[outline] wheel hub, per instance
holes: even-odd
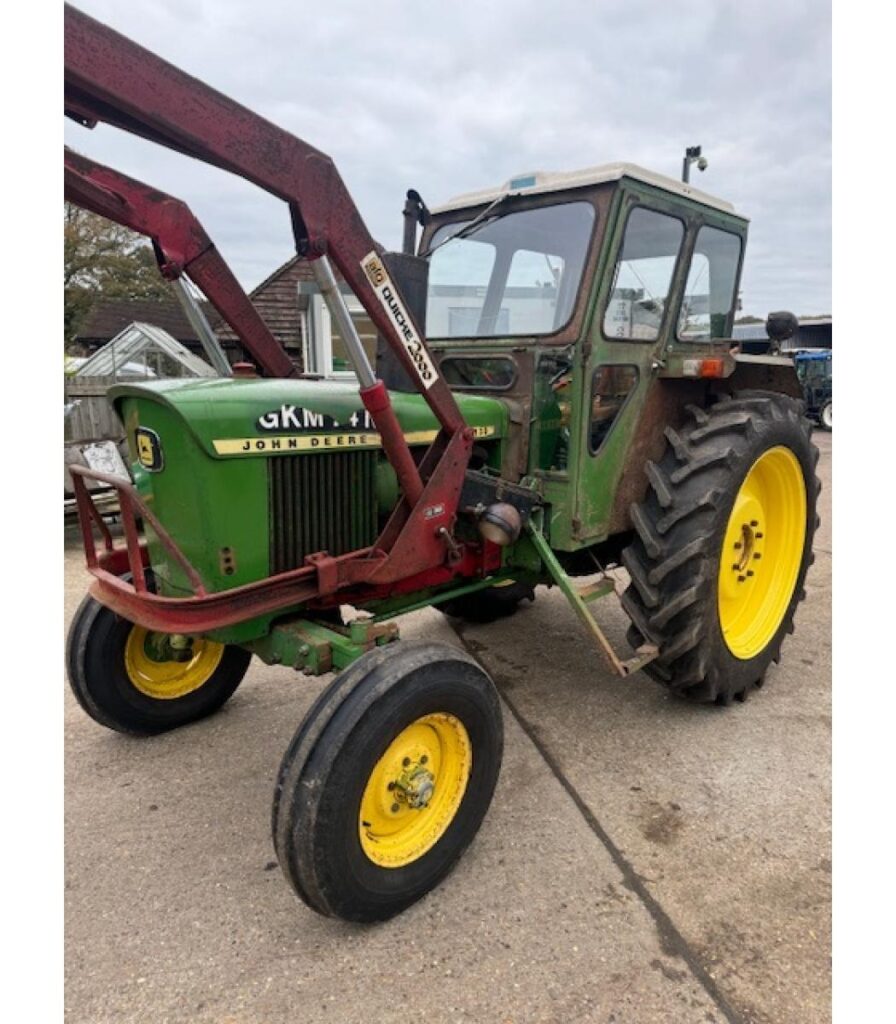
[[[426,807],[432,798],[435,790],[435,776],[424,766],[428,761],[428,756],[424,754],[418,763],[412,763],[395,781],[395,787],[394,791],[397,799],[404,802],[411,808],[416,809]]]
[[[198,689],[207,682],[220,664],[225,646],[203,638],[195,638],[177,634],[166,634],[147,630],[135,624],[129,633],[124,652],[125,670],[132,685],[146,696],[162,700],[176,699]]]
[[[740,538],[732,542],[732,552],[734,560],[731,566],[731,572],[735,574],[738,584],[746,583],[755,576],[760,567],[757,563],[762,559],[762,543],[765,537],[760,520],[754,518],[741,524]]]
[[[734,501],[721,550],[718,596],[719,619],[725,641],[732,654],[743,660],[755,657],[772,639],[784,617],[795,588],[804,549],[806,528],[806,488],[800,464],[790,449],[780,446],[765,451],[755,462],[742,482]]]
[[[447,830],[462,801],[472,765],[472,748],[466,729],[459,719],[449,713],[436,713],[419,718],[400,732],[386,750],[371,772],[361,800],[359,820],[359,835],[362,848],[368,857],[380,866],[397,868],[416,860],[430,849]]]

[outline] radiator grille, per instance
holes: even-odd
[[[375,488],[376,451],[350,451],[311,455],[286,455],[269,458],[270,530],[270,572],[274,574],[301,567],[307,555],[325,551],[334,556],[372,545],[377,535],[377,512]]]

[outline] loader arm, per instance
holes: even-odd
[[[298,253],[315,264],[317,281],[332,285],[330,256],[430,408],[442,429],[417,465],[382,381],[376,378],[356,337],[353,358],[361,385],[358,393],[380,434],[383,451],[396,472],[402,497],[373,547],[335,558],[325,551],[306,557],[303,567],[259,582],[252,600],[282,608],[347,587],[384,586],[457,564],[463,550],[453,535],[473,438],[450,390],[434,364],[421,333],[381,258],[382,248],[375,243],[329,157],[67,4],[65,8],[65,114],[90,128],[102,121],[242,177],[288,203]],[[89,207],[119,220],[125,216],[153,230],[168,258],[201,276],[203,263],[215,249],[186,207],[149,202],[146,192],[126,210],[129,197],[98,171],[71,160],[70,181]],[[121,579],[118,553],[107,551],[90,570],[96,577],[91,592],[103,603],[135,621],[146,622],[171,601]],[[264,337],[246,306],[252,304],[228,271],[225,280],[198,282],[207,293],[220,285],[228,311],[252,317],[243,326],[256,341]],[[251,618],[252,611],[236,593],[231,614]],[[197,595],[176,604],[202,608],[209,596]],[[210,279],[225,266],[222,261],[209,271]],[[81,519],[85,535],[92,529],[87,517]],[[133,564],[139,555],[129,549],[128,558]],[[117,185],[124,187],[128,180],[116,175]]]
[[[65,196],[70,202],[151,238],[160,257],[159,268],[165,278],[175,279],[184,274],[199,287],[238,336],[242,345],[268,377],[298,377],[299,371],[272,334],[200,223],[186,204],[156,189],[75,153],[65,147]]]
[[[331,159],[323,153],[67,4],[65,8],[65,110],[70,117],[91,127],[100,120],[243,177],[289,204],[298,252],[312,259],[328,254],[431,407],[444,431],[450,436],[464,429],[464,422],[449,387],[435,369],[423,339],[396,285],[386,276],[378,257],[382,249],[375,243]]]

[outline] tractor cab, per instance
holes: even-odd
[[[798,377],[802,386],[807,415],[825,430],[832,431],[832,353],[828,350],[806,350],[797,352],[794,356],[794,363]]]
[[[557,519],[552,542],[571,551],[624,529],[634,480],[626,488],[622,478],[638,464],[628,456],[661,440],[664,398],[672,378],[701,396],[711,378],[726,376],[735,369],[730,340],[748,224],[731,205],[682,183],[630,164],[618,163],[565,174],[537,173],[511,179],[499,188],[463,195],[433,210],[418,251],[429,260],[426,325],[428,345],[452,391],[495,395],[507,406],[512,429],[501,474],[514,481],[533,476],[550,502],[568,513]]]

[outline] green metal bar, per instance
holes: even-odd
[[[508,581],[531,582],[533,586],[544,581],[528,573],[517,570],[498,573],[477,581],[446,590],[419,592],[402,597],[389,599],[371,604],[366,608],[374,613],[373,621],[377,622],[434,605]]]
[[[601,587],[587,588],[594,591],[585,599],[560,564],[543,533],[540,525],[541,513],[535,511],[526,525],[534,544],[546,568],[606,658],[614,672],[623,677],[630,675],[658,656],[658,649],[653,645],[646,644],[639,648],[637,656],[627,661],[620,660],[609,641],[590,612],[587,601],[611,592]],[[612,589],[612,581],[607,581]]]

